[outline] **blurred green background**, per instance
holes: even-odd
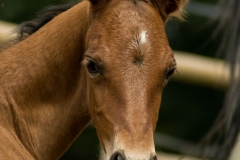
[[[188,84],[185,82],[170,81],[164,90],[161,107],[159,119],[157,126],[157,132],[191,142],[196,143],[204,136],[211,126],[215,118],[222,106],[225,94],[224,90],[216,88],[210,88]],[[186,9],[189,11],[185,22],[181,22],[171,21],[167,23],[166,30],[171,47],[175,50],[185,51],[210,57],[216,57],[218,47],[220,38],[213,38],[212,34],[217,24],[213,21],[211,16],[214,15],[214,10],[212,10],[218,1],[216,0],[191,0],[191,2]],[[35,0],[0,0],[0,20],[2,20],[17,23],[30,20],[36,17],[37,13],[43,8],[50,5],[56,5],[71,2],[76,2],[78,1],[60,0],[43,0],[39,1]],[[90,160],[94,160],[98,159],[100,145],[97,137],[95,128],[90,125],[79,137],[67,152],[62,156],[62,160],[85,159]],[[156,144],[156,149],[159,151],[164,151],[177,153],[179,151],[167,147]],[[201,8],[201,4],[207,6]]]

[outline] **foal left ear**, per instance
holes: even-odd
[[[159,11],[164,20],[165,21],[171,17],[175,17],[181,20],[183,20],[183,15],[184,11],[183,10],[184,6],[188,3],[188,0],[150,0],[152,3]]]

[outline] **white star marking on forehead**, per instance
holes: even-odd
[[[146,31],[142,31],[140,35],[140,44],[145,44],[147,40],[146,37]]]

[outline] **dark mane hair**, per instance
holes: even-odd
[[[14,35],[16,32],[17,37],[13,39],[0,45],[0,52],[23,40],[34,33],[50,21],[55,17],[60,14],[66,11],[72,7],[77,4],[75,1],[75,3],[71,3],[54,6],[49,6],[40,11],[35,19],[21,23],[13,32]]]
[[[41,11],[39,13],[36,19],[29,21],[24,22],[21,24],[20,25],[17,31],[18,31],[18,41],[20,41],[24,39],[32,34],[38,30],[50,21],[55,17],[63,12],[64,12],[74,6],[77,3],[68,3],[70,4],[66,4],[55,6],[50,6],[45,8]]]

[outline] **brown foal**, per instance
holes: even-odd
[[[107,160],[156,160],[153,136],[158,116],[162,92],[170,77],[174,72],[176,65],[173,53],[169,46],[164,29],[165,22],[171,17],[180,17],[182,8],[187,0],[85,0],[55,17],[36,31],[24,39],[2,51],[0,57],[0,160],[27,160],[34,159],[47,160],[58,159],[68,148],[91,120],[96,127],[101,144],[106,154]]]

